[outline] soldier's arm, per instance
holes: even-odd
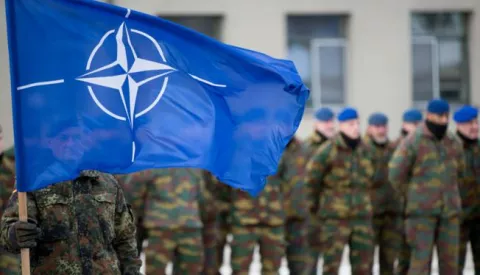
[[[200,187],[200,194],[199,203],[201,214],[201,219],[203,223],[211,223],[216,221],[218,212],[216,201],[212,192],[212,187],[213,182],[209,183],[203,179],[199,179]]]
[[[19,220],[18,199],[18,192],[15,190],[12,194],[8,202],[7,206],[1,219],[0,228],[0,243],[4,249],[13,253],[20,253],[20,250],[14,248],[10,241],[9,236],[9,230],[11,226]],[[27,206],[28,218],[31,220],[38,221],[37,216],[38,215],[36,203],[34,197],[31,193],[27,193]]]
[[[307,203],[310,213],[316,213],[318,209],[319,200],[322,184],[323,179],[329,167],[330,167],[329,158],[330,151],[332,150],[332,144],[330,141],[326,141],[315,153],[312,157],[307,164],[305,175],[305,180],[307,199]]]
[[[467,166],[465,157],[465,153],[462,145],[459,141],[455,141],[456,150],[457,154],[457,177],[459,180],[463,180],[466,176],[466,172]]]
[[[285,183],[294,195],[299,197],[292,198],[300,203],[299,207],[302,207],[302,209],[308,209],[309,206],[307,202],[307,194],[305,188],[305,183],[306,161],[307,151],[299,149],[295,154],[290,156],[288,164],[287,164],[284,176],[285,180]]]
[[[139,172],[130,174],[123,177],[122,187],[124,188],[124,192],[128,194],[128,201],[131,205],[134,213],[137,218],[137,223],[140,227],[143,220],[145,209],[145,204],[147,193],[148,186],[152,183],[152,172],[153,171],[149,170]]]
[[[126,201],[122,189],[118,187],[117,191],[114,227],[115,229],[115,237],[113,241],[113,246],[118,257],[122,274],[134,275],[139,274],[142,263],[139,258],[137,246],[135,221],[133,213]]]
[[[410,180],[411,171],[415,161],[416,155],[413,148],[413,139],[407,138],[399,144],[392,157],[389,163],[389,180],[393,187],[396,192],[401,195],[405,197],[406,187]]]

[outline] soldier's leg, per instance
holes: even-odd
[[[177,232],[178,246],[176,262],[176,266],[175,275],[201,274],[203,268],[204,258],[204,250],[202,236],[202,229],[184,229]]]
[[[470,232],[470,228],[471,222],[467,221],[463,221],[460,226],[459,250],[459,268],[458,266],[459,271],[458,274],[463,274],[463,269],[464,269],[467,251],[468,241],[469,243]]]
[[[279,270],[281,266],[281,260],[285,253],[285,236],[284,231],[285,231],[283,226],[278,226],[276,227],[262,227],[260,233],[259,244],[260,248],[259,250],[261,257],[262,266],[262,270],[261,274],[267,275],[271,275],[278,274]]]
[[[169,261],[173,259],[176,243],[174,239],[174,233],[168,230],[149,230],[148,246],[145,248],[146,266],[146,274],[149,275],[165,274],[165,270]]]
[[[293,220],[291,221],[287,221],[286,226],[286,239],[287,243],[286,254],[288,266],[290,274],[306,275],[306,272],[311,264],[310,262],[309,255],[307,239],[307,226],[306,221],[298,220]]]
[[[459,274],[458,263],[459,246],[460,224],[458,215],[453,217],[445,218],[441,218],[440,220],[438,232],[437,246],[439,265],[439,274],[442,275]]]
[[[219,233],[218,235],[216,247],[217,251],[216,253],[217,257],[217,274],[220,274],[220,270],[222,263],[223,265],[224,258],[223,260],[224,254],[224,249],[227,243],[227,237],[230,232],[230,226],[228,222],[228,213],[221,213],[219,216]]]
[[[243,227],[233,226],[231,230],[232,230],[232,237],[233,237],[231,245],[231,257],[232,275],[248,275],[251,262],[253,258],[254,249],[258,239],[257,229],[254,227]]]
[[[407,274],[410,275],[429,274],[430,266],[429,266],[433,248],[435,232],[436,232],[437,219],[430,217],[410,217],[406,219],[406,226],[407,242],[411,249],[410,267]]]
[[[474,219],[471,224],[470,236],[470,240],[474,265],[475,274],[478,275],[480,274],[480,233],[479,235],[480,229],[480,218],[478,219]]]
[[[202,274],[207,275],[213,275],[217,274],[218,269],[217,256],[217,246],[216,248],[218,233],[218,228],[216,222],[209,223],[205,223],[202,230],[204,250],[204,265]]]
[[[398,264],[396,272],[396,275],[407,275],[410,264],[411,250],[409,245],[407,241],[407,236],[405,226],[406,222],[403,216],[399,216],[399,220],[400,225],[399,225],[401,236],[401,242],[399,250],[398,260]]]
[[[379,245],[379,251],[380,273],[382,275],[394,275],[394,270],[395,261],[397,258],[398,254],[401,244],[401,239],[400,218],[394,214],[384,215],[384,227],[381,233]]]
[[[16,255],[9,253],[5,251],[0,251],[0,274],[3,275],[19,275],[21,274],[20,265],[20,260],[18,255]]]
[[[348,220],[332,219],[327,219],[322,221],[321,236],[322,250],[324,262],[323,267],[323,275],[337,275],[339,270],[342,258],[343,250],[349,239],[352,231]]]
[[[381,242],[381,238],[383,230],[384,224],[384,219],[385,219],[383,214],[378,214],[373,216],[372,223],[374,234],[374,243],[375,247],[379,246],[379,250],[381,250],[380,244]],[[375,259],[375,248],[373,252],[373,256]],[[379,266],[381,271],[381,260],[380,258],[380,262]],[[372,260],[372,271],[374,262]]]
[[[321,238],[321,222],[316,218],[307,226],[308,242],[308,264],[309,262],[308,269],[306,273],[312,275],[317,275],[317,267],[319,258],[321,254],[322,249]]]
[[[360,220],[352,220],[351,223],[352,233],[350,239],[350,260],[352,268],[352,275],[370,275],[372,272],[373,261],[374,255],[374,246],[375,238],[371,219],[364,219]]]

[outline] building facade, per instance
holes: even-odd
[[[298,134],[302,137],[308,136],[313,126],[312,111],[321,106],[331,106],[337,109],[349,104],[359,109],[364,127],[368,116],[372,112],[379,111],[387,113],[390,118],[390,133],[394,138],[399,131],[401,115],[405,109],[414,106],[422,107],[430,98],[442,96],[456,106],[466,103],[480,105],[480,0],[342,0],[334,1],[316,0],[244,0],[240,1],[226,0],[111,0],[104,1],[159,16],[197,30],[227,43],[263,52],[276,57],[293,59],[304,81],[312,89],[308,108]],[[7,145],[12,143],[11,110],[5,20],[0,20],[0,123],[4,126]],[[0,15],[4,18],[4,2],[0,6]]]

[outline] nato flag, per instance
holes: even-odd
[[[6,0],[17,171],[17,189],[22,192],[36,190],[58,182],[74,179],[84,170],[95,170],[115,174],[129,173],[152,168],[189,167],[209,170],[222,181],[234,187],[256,194],[264,188],[266,176],[274,174],[283,150],[299,126],[309,92],[302,82],[292,62],[273,58],[260,53],[224,44],[201,34],[162,19],[124,8],[90,0]]]

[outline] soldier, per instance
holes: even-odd
[[[287,240],[286,255],[290,274],[297,274],[299,275],[306,274],[311,265],[308,247],[307,231],[308,227],[308,215],[306,199],[306,195],[304,181],[304,175],[306,163],[306,150],[301,141],[294,137],[288,144],[285,152],[281,160],[278,171],[278,175],[284,182],[285,207],[286,215],[286,242]]]
[[[15,172],[14,149],[13,147],[5,151],[3,145],[3,132],[0,124],[0,218],[3,214],[3,212],[7,205],[10,196],[15,188]],[[20,274],[20,264],[18,255],[15,255],[4,250],[0,248],[0,274],[13,275]]]
[[[315,122],[315,130],[313,134],[308,138],[306,142],[307,152],[306,160],[308,161],[313,155],[318,148],[335,134],[335,122],[334,113],[331,109],[327,107],[323,107],[318,110],[315,114],[316,121]],[[316,223],[316,219],[311,219],[308,232],[309,236],[309,246],[315,249],[310,249],[309,269],[311,270],[311,275],[315,275],[317,272],[317,265],[320,254],[321,248],[317,237],[320,233],[320,225]]]
[[[364,140],[371,152],[376,171],[373,181],[373,187],[371,195],[374,214],[373,221],[373,226],[375,234],[375,242],[379,247],[380,274],[394,274],[394,265],[401,242],[401,220],[402,218],[400,201],[394,196],[394,192],[391,185],[388,180],[388,163],[392,155],[395,148],[392,143],[388,141],[388,119],[386,115],[382,113],[374,113],[369,118],[368,123],[367,134]]]
[[[133,213],[127,204],[122,190],[113,176],[95,171],[89,170],[81,172],[80,176],[73,180],[61,182],[33,192],[27,192],[27,199],[28,222],[19,221],[18,193],[14,191],[4,212],[0,226],[0,241],[3,247],[13,253],[20,253],[21,248],[31,248],[30,258],[33,274],[140,274],[141,263],[136,249],[135,228]],[[53,156],[61,163],[74,163],[83,155],[84,133],[81,127],[72,127],[71,121],[65,121],[52,126],[52,130],[49,134],[49,145]]]
[[[478,109],[470,106],[464,106],[455,112],[454,117],[457,127],[457,135],[463,145],[466,166],[465,177],[459,183],[463,211],[461,223],[460,236],[459,273],[463,274],[465,262],[467,244],[470,242],[473,256],[475,270],[475,274],[480,274],[480,201],[480,143],[478,137],[479,124],[478,121]]]
[[[324,261],[323,274],[331,275],[338,274],[344,248],[347,243],[350,248],[350,260],[352,267],[352,274],[370,274],[373,259],[374,239],[372,224],[372,206],[370,198],[370,191],[374,174],[374,165],[367,146],[360,138],[359,121],[357,111],[352,108],[345,108],[338,116],[340,133],[320,147],[307,165],[306,182],[310,213],[321,223],[321,233],[317,238],[324,249],[322,250]]]
[[[422,122],[423,118],[422,112],[416,109],[412,108],[405,111],[403,115],[403,119],[400,137],[392,144],[396,148],[409,134],[414,132],[418,125]],[[397,269],[395,273],[398,275],[405,275],[408,273],[410,258],[410,249],[407,243],[406,238],[404,222],[405,218],[404,212],[405,208],[404,203],[405,203],[400,197],[402,208],[400,212],[403,216],[400,225],[402,236],[401,246],[398,257],[398,264]]]
[[[204,251],[202,229],[207,216],[215,215],[215,205],[205,186],[202,176],[201,171],[194,169],[176,168],[156,169],[135,173],[125,179],[125,184],[132,187],[132,206],[136,213],[143,218],[142,222],[148,236],[148,245],[145,249],[146,261],[146,274],[164,274],[168,263],[173,261],[175,274],[202,274],[204,262]]]
[[[440,274],[458,274],[459,232],[459,216],[461,212],[461,204],[457,181],[463,177],[465,165],[461,146],[454,136],[447,131],[449,116],[449,105],[445,100],[435,99],[428,103],[426,121],[402,142],[396,150],[389,164],[389,178],[393,186],[406,201],[406,221],[405,228],[407,236],[407,241],[411,249],[410,267],[407,274],[425,274],[429,272],[433,245],[436,245],[439,257]]]
[[[284,180],[277,174],[268,178],[268,182],[263,190],[258,197],[252,197],[246,192],[236,189],[232,189],[232,208],[231,212],[232,224],[231,260],[232,270],[232,275],[245,274],[249,274],[249,267],[252,261],[255,245],[258,244],[262,263],[262,274],[277,274],[281,265],[281,260],[285,253],[285,218],[283,192],[284,184]]]

